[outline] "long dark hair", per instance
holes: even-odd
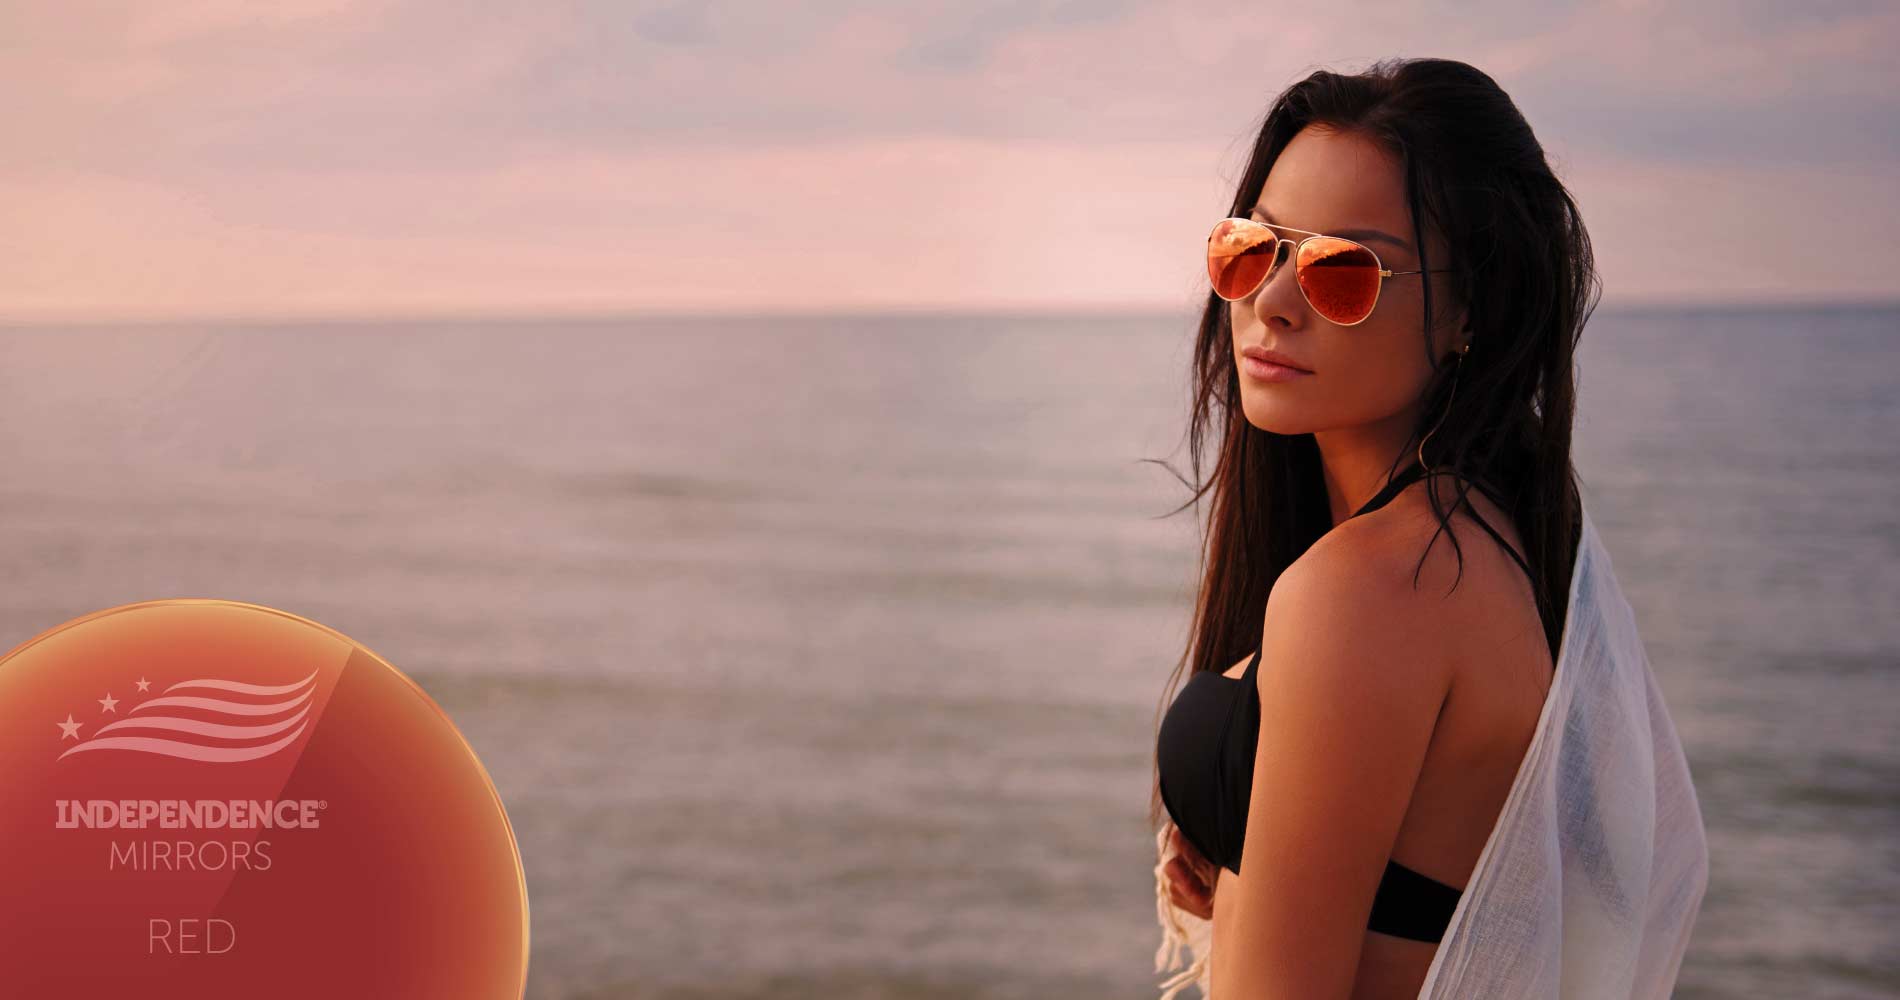
[[[1422,448],[1431,505],[1440,525],[1427,546],[1449,533],[1462,575],[1462,551],[1448,522],[1475,480],[1492,488],[1523,543],[1552,660],[1556,661],[1582,514],[1570,447],[1575,406],[1574,353],[1600,292],[1590,242],[1572,195],[1553,173],[1525,117],[1490,76],[1465,63],[1440,58],[1379,61],[1360,74],[1316,71],[1283,91],[1269,106],[1228,215],[1247,216],[1280,152],[1308,124],[1364,135],[1392,153],[1403,167],[1421,268],[1447,267],[1455,299],[1466,306],[1472,345],[1452,390],[1453,362],[1432,356],[1433,301],[1427,282],[1420,341],[1435,372],[1425,391],[1419,421],[1388,475]],[[1194,392],[1187,438],[1193,477],[1180,477],[1192,494],[1173,514],[1208,497],[1201,578],[1188,647],[1168,683],[1171,690],[1182,669],[1223,672],[1259,646],[1266,598],[1279,574],[1333,525],[1318,449],[1312,434],[1280,435],[1251,426],[1241,408],[1228,304],[1209,290],[1194,352]],[[1451,260],[1427,259],[1426,227],[1443,235]],[[1219,431],[1211,474],[1202,477],[1203,450],[1212,431]],[[1450,505],[1440,502],[1438,472],[1456,484]],[[1156,785],[1150,806],[1151,827],[1164,813]]]

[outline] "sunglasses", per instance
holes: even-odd
[[[1351,327],[1364,321],[1375,309],[1385,277],[1426,273],[1420,270],[1392,271],[1384,269],[1374,251],[1352,240],[1234,217],[1223,219],[1214,227],[1207,244],[1207,269],[1216,295],[1233,302],[1253,294],[1275,270],[1283,243],[1292,246],[1296,280],[1307,303],[1316,313],[1334,324]],[[1280,238],[1275,229],[1306,234],[1297,241]],[[1431,269],[1434,274],[1450,269]]]

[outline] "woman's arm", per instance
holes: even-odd
[[[1444,635],[1442,591],[1428,571],[1413,589],[1416,555],[1376,530],[1352,530],[1325,535],[1275,582],[1265,614],[1262,663],[1256,673],[1262,714],[1240,876],[1235,877],[1213,954],[1211,995],[1228,998],[1347,998],[1351,993],[1372,903],[1413,791],[1451,676]]]

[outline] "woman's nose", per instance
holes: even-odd
[[[1300,298],[1297,288],[1281,280],[1284,274],[1293,270],[1290,258],[1294,245],[1290,240],[1280,239],[1273,250],[1274,262],[1262,284],[1254,293],[1253,303],[1257,316],[1264,322],[1268,322],[1275,314],[1290,318],[1304,303],[1288,300],[1283,297],[1291,295],[1294,300]]]

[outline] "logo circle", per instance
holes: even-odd
[[[263,997],[280,998],[388,997],[520,1000],[525,991],[529,939],[526,885],[517,844],[494,784],[446,713],[396,667],[334,629],[274,608],[213,598],[140,602],[96,612],[48,630],[0,658],[0,907],[0,983],[23,996]]]

